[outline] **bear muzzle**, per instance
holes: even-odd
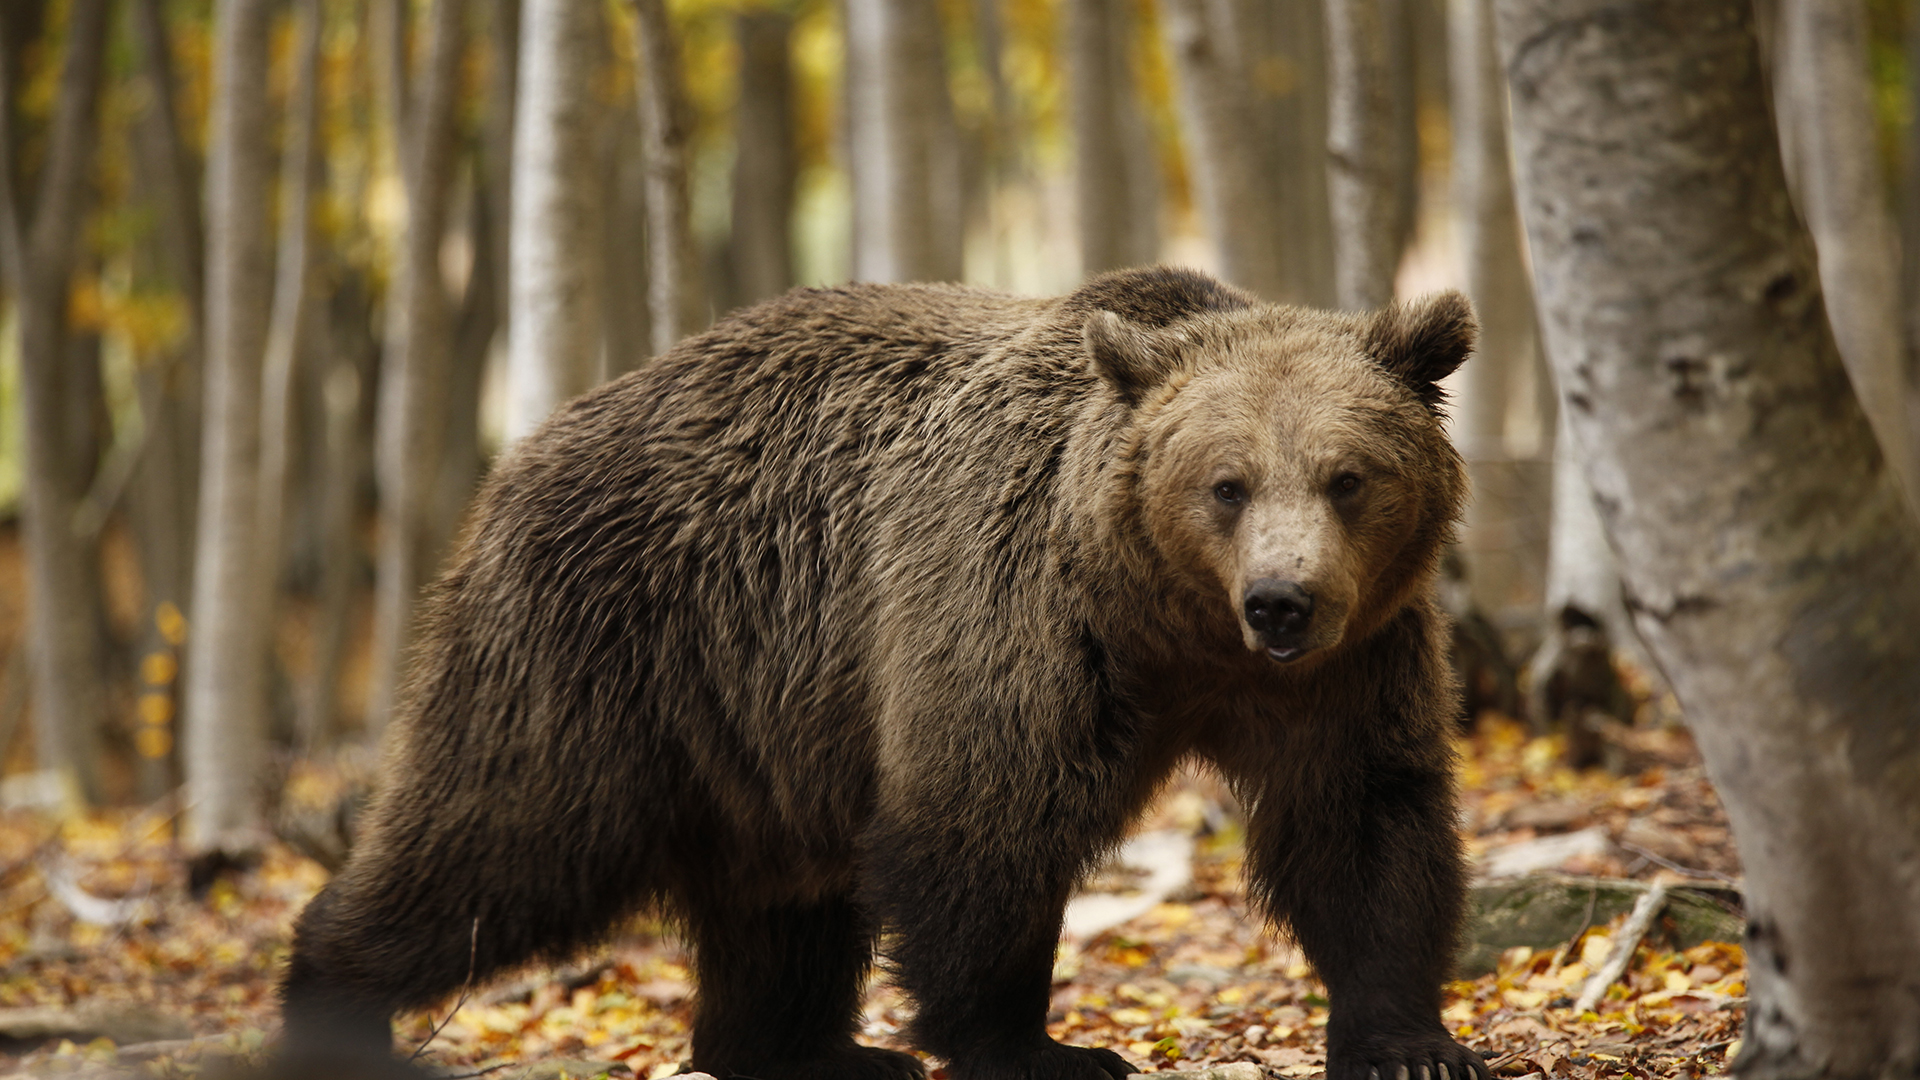
[[[1296,581],[1262,578],[1250,583],[1243,595],[1243,613],[1246,624],[1270,657],[1283,663],[1296,660],[1315,646],[1308,640],[1315,607],[1314,595]]]

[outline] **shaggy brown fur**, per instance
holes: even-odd
[[[881,930],[899,982],[919,1004],[913,1036],[960,1080],[1124,1077],[1129,1067],[1113,1053],[1057,1045],[1045,1033],[1051,962],[1067,894],[1187,754],[1214,762],[1246,797],[1253,895],[1301,941],[1331,990],[1330,1073],[1338,1080],[1483,1072],[1436,1015],[1464,891],[1445,736],[1456,710],[1444,625],[1426,593],[1464,489],[1462,467],[1437,422],[1435,385],[1472,347],[1473,316],[1456,293],[1367,316],[1268,306],[1196,273],[1159,269],[1106,275],[1065,298],[1029,300],[947,286],[864,286],[798,291],[727,319],[641,370],[572,402],[505,458],[486,486],[459,554],[433,593],[382,790],[351,862],[302,915],[283,992],[292,1046],[388,1045],[390,1013],[443,999],[470,977],[578,949],[646,905],[675,914],[691,935],[699,990],[692,1066],[725,1078],[919,1077],[916,1059],[854,1044],[860,990]]]

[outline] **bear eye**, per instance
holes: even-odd
[[[1240,483],[1233,481],[1227,481],[1219,484],[1214,488],[1213,492],[1217,500],[1224,504],[1237,505],[1243,502],[1246,497],[1245,490]]]
[[[1356,474],[1349,472],[1336,476],[1332,482],[1331,489],[1335,495],[1348,495],[1357,490],[1361,485],[1361,478]]]

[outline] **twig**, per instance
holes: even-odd
[[[1575,1015],[1591,1010],[1615,980],[1623,974],[1639,944],[1666,903],[1667,887],[1662,883],[1655,883],[1637,901],[1611,951],[1604,963],[1588,980],[1573,1007]]]
[[[452,1074],[445,1076],[443,1080],[469,1080],[473,1078],[483,1076],[518,1065],[527,1064],[524,1062],[505,1062],[469,1072]]]
[[[433,1027],[428,1035],[407,1060],[409,1064],[419,1058],[468,1000],[473,980],[477,955],[477,938],[480,919],[476,916],[473,920],[470,939],[469,969],[461,991],[449,1013],[440,1023]]]
[[[1696,879],[1713,880],[1728,884],[1738,884],[1737,878],[1714,871],[1688,867],[1674,862],[1642,847],[1622,841],[1618,841],[1618,846],[1670,871]]]

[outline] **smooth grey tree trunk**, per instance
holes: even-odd
[[[265,591],[260,573],[258,511],[262,374],[273,274],[268,208],[273,146],[267,75],[268,47],[274,4],[266,0],[220,0],[215,9],[215,49],[207,180],[206,332],[207,346],[201,495],[181,726],[187,801],[182,836],[189,849],[203,854],[254,848],[261,840],[256,784],[264,761],[268,642]]]
[[[1796,149],[1799,204],[1817,244],[1821,282],[1835,336],[1857,391],[1891,464],[1904,478],[1909,496],[1920,507],[1920,475],[1916,475],[1914,442],[1907,420],[1907,358],[1900,281],[1899,237],[1882,173],[1869,54],[1866,10],[1862,0],[1780,0],[1774,104],[1780,126]]]
[[[376,461],[382,520],[376,584],[367,729],[377,736],[393,709],[417,592],[431,572],[436,485],[447,424],[447,389],[451,344],[451,312],[440,262],[453,180],[457,78],[464,42],[465,0],[435,0],[429,10],[424,67],[406,99],[399,156],[407,207],[400,257],[389,296],[377,430]]]
[[[1249,23],[1250,6],[1247,0],[1169,0],[1162,11],[1163,28],[1178,76],[1179,99],[1197,201],[1224,278],[1273,301],[1291,299],[1293,291],[1283,261],[1280,219],[1287,203],[1280,196],[1278,164],[1265,135],[1268,129],[1255,97],[1250,54],[1256,44]]]
[[[1473,361],[1460,371],[1453,435],[1468,464],[1473,490],[1463,533],[1474,599],[1483,610],[1498,613],[1541,604],[1547,567],[1547,466],[1535,456],[1522,461],[1508,432],[1514,416],[1531,406],[1524,398],[1538,356],[1531,288],[1523,259],[1507,139],[1506,84],[1494,39],[1490,0],[1451,0],[1448,10],[1451,91],[1453,198],[1469,295],[1480,319],[1480,338]]]
[[[1276,70],[1291,73],[1291,79],[1266,81],[1274,96],[1270,104],[1281,185],[1282,260],[1290,291],[1286,298],[1292,302],[1327,308],[1334,304],[1334,242],[1329,208],[1328,103],[1325,15],[1323,0],[1272,0],[1269,19]]]
[[[1329,64],[1329,196],[1334,238],[1336,306],[1350,310],[1372,309],[1391,301],[1406,229],[1406,195],[1403,187],[1413,167],[1399,129],[1401,102],[1409,96],[1395,82],[1413,77],[1403,64],[1396,64],[1395,34],[1404,22],[1403,0],[1326,0],[1327,53]]]
[[[93,475],[90,464],[71,452],[76,429],[71,400],[84,389],[75,378],[75,344],[66,324],[69,286],[80,252],[81,228],[92,187],[89,175],[99,133],[99,103],[107,36],[106,0],[76,0],[68,12],[67,43],[38,186],[30,212],[17,191],[15,73],[4,68],[19,52],[15,42],[0,42],[0,249],[18,320],[25,484],[22,520],[29,586],[29,643],[37,758],[41,767],[66,774],[89,801],[101,797],[96,754],[107,711],[99,553],[94,537],[75,535],[75,518]]]
[[[957,147],[941,144],[940,132],[952,129],[952,110],[937,8],[923,0],[845,0],[847,139],[853,198],[853,278],[881,282],[955,279],[959,274],[960,227]]]
[[[704,324],[700,258],[693,239],[689,169],[691,108],[686,100],[678,40],[663,0],[634,0],[640,71],[637,85],[646,199],[649,313],[654,354],[662,353]]]
[[[780,294],[795,283],[791,237],[797,176],[793,84],[790,55],[793,20],[787,13],[770,11],[747,11],[736,16],[736,34],[741,60],[738,105],[736,109],[730,256],[735,303],[746,305]]]
[[[1066,9],[1067,63],[1074,149],[1074,178],[1082,276],[1153,262],[1159,249],[1157,164],[1138,99],[1132,70],[1133,8],[1106,0],[1071,0]]]
[[[312,206],[318,175],[319,63],[323,24],[319,0],[296,0],[295,76],[289,97],[286,145],[282,155],[277,263],[262,382],[257,551],[264,633],[271,639],[284,569],[288,487],[295,444],[295,391],[310,335],[312,308]]]
[[[581,255],[595,250],[598,188],[593,170],[582,165],[594,159],[592,140],[596,125],[592,64],[605,23],[593,0],[523,0],[514,139],[509,280],[506,436],[510,442],[524,436],[562,402],[586,390],[599,344],[600,285],[595,260]]]
[[[1500,34],[1512,88],[1514,147],[1547,349],[1562,380],[1563,393],[1642,636],[1670,679],[1728,811],[1745,867],[1750,991],[1747,1027],[1733,1072],[1748,1079],[1910,1076],[1920,1064],[1920,673],[1920,528],[1855,396],[1827,322],[1812,243],[1792,209],[1765,98],[1749,0],[1499,0]]]

